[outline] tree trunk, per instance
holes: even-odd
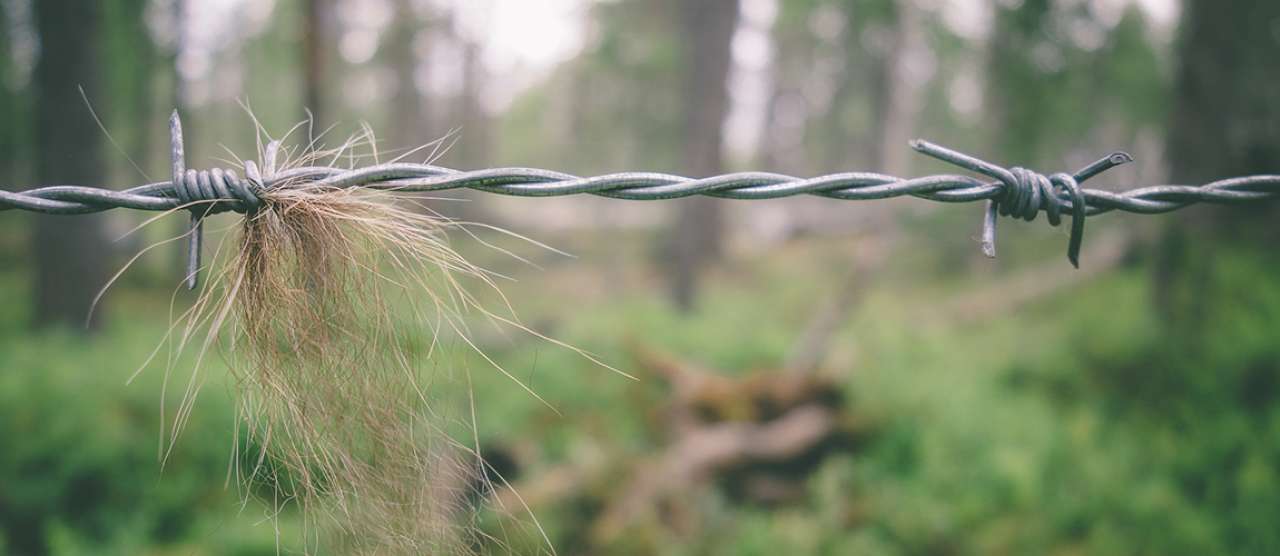
[[[868,167],[883,172],[885,159],[883,148],[890,106],[894,103],[903,46],[903,29],[898,14],[901,8],[891,1],[846,0],[841,6],[844,16],[841,44],[842,67],[826,110],[814,115],[822,144],[822,172],[848,171],[853,167]],[[849,112],[861,109],[864,101],[870,120],[865,130],[850,124]],[[868,37],[881,37],[874,41]]]
[[[687,174],[696,177],[705,177],[723,172],[722,143],[722,125],[728,109],[727,79],[731,63],[731,42],[737,24],[739,7],[738,0],[683,0],[684,35],[687,39],[684,93],[686,99],[684,165]],[[668,257],[666,265],[673,300],[681,311],[690,311],[696,303],[698,276],[703,268],[721,256],[724,220],[722,203],[712,198],[698,197],[680,201],[674,227],[664,250]]]
[[[1275,29],[1280,18],[1280,3],[1243,0],[1191,0],[1186,6],[1181,30],[1180,67],[1176,83],[1173,112],[1167,142],[1172,179],[1179,183],[1200,184],[1212,180],[1239,175],[1274,173],[1280,166],[1280,105],[1275,98],[1280,85],[1275,56],[1280,49],[1280,36]],[[1156,307],[1170,317],[1181,315],[1180,321],[1199,322],[1195,315],[1203,312],[1213,296],[1199,294],[1212,261],[1201,260],[1208,247],[1196,249],[1205,242],[1222,242],[1239,246],[1256,245],[1259,257],[1277,258],[1275,247],[1280,240],[1280,207],[1273,203],[1250,207],[1194,208],[1174,220],[1157,253],[1154,291]]]
[[[0,120],[10,124],[0,127],[0,190],[16,189],[19,163],[22,159],[18,155],[19,148],[23,145],[27,130],[22,108],[23,94],[11,80],[14,62],[9,37],[0,38]],[[0,8],[0,29],[9,29],[11,24],[7,18],[8,14],[5,9]]]
[[[489,120],[482,103],[485,75],[479,44],[469,38],[459,38],[462,42],[462,63],[463,67],[460,97],[461,125],[461,135],[459,139],[459,163],[465,168],[480,168],[488,164],[490,146],[488,128]]]
[[[461,66],[459,89],[454,97],[448,100],[450,107],[448,116],[440,116],[441,128],[450,127],[457,131],[456,140],[447,154],[450,165],[468,169],[482,168],[492,163],[491,158],[492,147],[490,129],[491,121],[482,103],[487,77],[482,57],[481,44],[467,34],[461,26],[459,15],[454,13],[447,24],[447,39],[459,53]],[[495,222],[495,215],[490,209],[486,194],[471,190],[449,191],[447,197],[452,200],[433,204],[432,208],[444,215],[457,220]]]
[[[104,179],[100,133],[83,109],[78,86],[92,99],[96,94],[98,82],[98,23],[101,19],[101,5],[95,0],[41,0],[34,3],[36,24],[40,37],[41,54],[35,69],[34,82],[37,90],[35,106],[35,137],[37,146],[36,181],[41,184],[100,185]],[[104,236],[104,219],[102,215],[54,216],[37,216],[32,246],[36,266],[35,287],[35,322],[38,326],[60,324],[77,326],[84,323],[95,295],[104,282],[109,245]],[[86,329],[97,329],[97,318]]]
[[[884,83],[876,88],[872,109],[877,133],[874,162],[879,171],[898,176],[907,175],[914,155],[908,145],[913,136],[923,100],[922,84],[914,81],[909,72],[909,58],[927,52],[929,48],[926,26],[919,8],[911,2],[903,2],[895,6],[889,50],[885,55]]]
[[[150,0],[113,0],[102,3],[105,14],[100,23],[104,54],[107,66],[113,69],[101,75],[100,98],[90,98],[104,123],[127,156],[109,156],[107,163],[110,172],[116,165],[131,177],[142,179],[153,153],[149,140],[152,136],[152,121],[157,105],[154,90],[157,50],[148,32],[145,13]]]
[[[394,156],[399,156],[401,152],[419,147],[435,139],[431,134],[426,105],[423,100],[423,92],[418,89],[417,78],[419,70],[424,66],[419,47],[423,42],[426,26],[416,13],[411,0],[396,0],[395,5],[395,17],[384,43],[383,57],[397,77],[397,85],[392,102],[392,117],[388,123],[395,151]],[[431,153],[429,148],[410,156],[413,161],[422,160]]]
[[[327,107],[323,93],[326,67],[326,38],[328,29],[330,0],[305,0],[303,10],[303,18],[301,34],[303,65],[303,96],[306,108],[310,114],[313,133],[319,134],[329,125]]]
[[[1280,3],[1260,3],[1247,0],[1191,0],[1184,15],[1180,54],[1181,66],[1176,85],[1176,95],[1168,144],[1173,176],[1180,181],[1197,183],[1238,174],[1271,173],[1280,168],[1280,105],[1275,98],[1280,86],[1280,77],[1275,56],[1280,47],[1280,34],[1276,30],[1276,22],[1280,20]]]

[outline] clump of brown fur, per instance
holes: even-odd
[[[287,472],[288,484],[271,477],[312,511],[323,507],[346,529],[344,537],[360,551],[414,553],[460,552],[466,539],[452,527],[466,500],[462,490],[475,482],[474,467],[461,461],[457,449],[431,419],[431,400],[421,386],[427,379],[404,352],[415,334],[438,333],[468,304],[467,293],[452,280],[451,272],[477,273],[434,236],[441,223],[348,190],[315,190],[305,187],[270,192],[262,197],[268,208],[247,219],[228,285],[240,318],[234,336],[240,343],[232,352],[241,356],[245,416],[265,439],[263,444]],[[430,316],[401,309],[411,291],[429,296]],[[418,284],[393,283],[387,272]],[[401,299],[389,299],[386,290],[395,290]]]
[[[307,552],[320,537],[335,539],[344,553],[409,554],[467,553],[473,550],[481,534],[475,527],[474,488],[489,489],[478,452],[450,438],[429,383],[443,370],[430,363],[443,335],[470,345],[463,315],[472,312],[519,328],[518,322],[482,308],[462,282],[494,287],[491,274],[467,261],[449,247],[443,231],[459,224],[423,211],[403,208],[386,192],[324,187],[311,183],[293,183],[260,192],[264,207],[243,219],[239,238],[193,308],[185,314],[186,329],[179,334],[179,350],[205,330],[205,347],[221,335],[237,380],[242,418],[262,449],[253,466],[236,473],[251,482],[274,484],[280,501],[294,500],[303,508],[307,526]],[[201,380],[193,379],[172,435],[176,438]]]

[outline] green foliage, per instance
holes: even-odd
[[[807,495],[793,504],[772,508],[735,503],[711,485],[695,500],[706,517],[696,537],[643,527],[609,550],[616,553],[731,554],[807,553],[956,554],[1086,553],[1228,554],[1274,552],[1280,493],[1280,421],[1275,402],[1280,286],[1269,285],[1277,267],[1247,249],[1218,248],[1198,291],[1217,300],[1196,319],[1163,316],[1152,303],[1149,275],[1140,267],[1118,272],[1015,311],[959,327],[931,301],[970,290],[952,280],[911,279],[912,271],[878,282],[834,343],[828,367],[845,375],[851,418],[873,432],[856,449],[827,459],[805,481]],[[87,345],[66,335],[23,336],[14,296],[0,325],[0,435],[11,440],[0,454],[0,520],[11,552],[30,530],[54,553],[131,553],[151,545],[201,547],[210,553],[271,554],[273,529],[251,510],[235,518],[237,493],[223,489],[234,419],[216,368],[189,426],[163,470],[157,460],[161,421],[159,372],[151,368],[130,386],[123,383],[160,334],[164,305],[152,296],[125,294],[131,322],[113,321],[110,335]],[[633,343],[729,373],[776,367],[837,279],[822,264],[847,246],[798,244],[720,275],[703,312],[679,317],[640,288],[625,295],[579,295],[573,311],[562,310],[568,292],[591,292],[600,279],[559,266],[527,275],[507,290],[527,322],[546,323],[556,334],[640,378],[630,381],[535,339],[516,336],[483,342],[484,349],[554,406],[555,412],[449,339],[438,372],[471,374],[469,380],[440,381],[446,389],[472,383],[482,446],[536,445],[534,464],[520,476],[592,453],[642,459],[665,445],[650,419],[667,394],[659,381],[631,357]],[[630,472],[618,467],[587,498],[534,508],[542,526],[562,552],[589,545],[584,528]],[[442,391],[442,412],[465,424],[470,396]],[[508,548],[537,550],[540,538],[505,532]],[[166,399],[171,411],[182,382],[175,381]],[[20,291],[9,278],[1,292]]]
[[[679,68],[683,60],[677,35],[676,2],[666,0],[651,3],[613,2],[592,4],[592,32],[581,56],[557,69],[546,82],[520,97],[501,121],[500,158],[505,161],[544,167],[556,165],[584,174],[621,171],[639,166],[658,171],[677,171],[682,163],[681,142],[670,139],[680,136],[684,125]],[[610,137],[611,141],[598,141],[598,137]]]
[[[88,99],[116,140],[125,153],[146,170],[148,157],[155,147],[147,141],[153,131],[146,126],[132,124],[136,122],[151,122],[154,109],[154,74],[157,70],[156,47],[151,38],[144,17],[148,0],[112,0],[103,2],[102,58],[111,61],[111,71],[103,71],[101,97]],[[124,176],[127,183],[142,179],[123,156],[108,156],[115,168],[113,175]]]
[[[193,417],[169,454],[160,455],[186,381],[177,373],[165,388],[162,369],[149,368],[129,385],[126,381],[164,330],[150,320],[144,323],[113,322],[113,333],[88,343],[71,331],[32,335],[4,332],[0,345],[0,437],[5,439],[0,455],[0,554],[136,554],[158,545],[181,545],[220,529],[240,530],[243,536],[219,541],[224,554],[274,554],[275,543],[269,522],[255,530],[239,520],[261,521],[261,509],[255,501],[237,516],[239,492],[225,484],[236,419],[225,388],[213,387],[201,397]],[[4,326],[25,321],[21,313],[8,310],[3,316]],[[11,310],[23,304],[5,303]]]
[[[1104,131],[1106,125],[1121,121],[1130,140],[1135,129],[1162,128],[1166,115],[1167,71],[1158,60],[1142,14],[1135,8],[1128,9],[1116,27],[1109,29],[1091,13],[1091,6],[1081,3],[1067,5],[1046,0],[1027,0],[1014,7],[998,6],[990,53],[989,111],[1000,123],[990,130],[1004,160],[1043,161],[1083,142],[1081,138]]]
[[[1151,279],[1141,266],[1120,271],[1011,312],[961,327],[929,308],[931,299],[966,293],[969,287],[910,278],[879,281],[853,320],[840,332],[829,358],[836,371],[846,373],[851,419],[873,431],[854,451],[827,459],[807,481],[809,495],[796,504],[766,508],[736,504],[712,487],[692,497],[703,517],[696,536],[682,536],[660,528],[640,527],[607,549],[612,553],[734,554],[811,553],[931,554],[1132,553],[1179,554],[1271,553],[1276,549],[1280,421],[1274,400],[1280,307],[1280,286],[1257,285],[1277,270],[1249,251],[1219,250],[1206,287],[1222,300],[1201,316],[1194,338],[1177,331],[1185,319],[1165,320],[1152,304]],[[647,417],[667,395],[621,346],[635,342],[729,374],[771,368],[783,361],[798,331],[831,289],[835,277],[818,273],[831,250],[796,247],[721,277],[703,312],[683,318],[644,298],[581,299],[572,314],[546,307],[561,319],[560,335],[639,375],[635,385],[570,355],[533,347],[501,352],[504,362],[538,361],[530,383],[563,414],[558,416],[490,372],[475,373],[482,442],[499,445],[536,437],[547,465],[595,450],[646,457],[665,445]],[[583,523],[600,511],[577,501],[535,509],[558,549],[580,548]],[[574,287],[553,274],[522,283],[513,294]],[[620,468],[599,495],[606,504],[629,475]]]

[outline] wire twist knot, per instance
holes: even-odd
[[[1001,216],[1009,216],[1033,222],[1041,210],[1045,212],[1051,225],[1058,226],[1063,208],[1070,209],[1075,201],[1067,201],[1063,196],[1070,196],[1079,190],[1079,185],[1073,176],[1063,173],[1058,173],[1048,176],[1020,167],[1015,167],[1008,170],[1014,179],[1008,182],[1001,180],[1002,188],[1000,196],[995,199]]]
[[[252,161],[247,161],[245,166],[249,179],[241,179],[234,171],[215,168],[208,170],[198,170],[188,169],[174,175],[172,181],[173,193],[185,207],[203,217],[230,211],[246,214],[256,211],[262,204],[257,192],[262,188],[262,181]]]
[[[1079,253],[1083,240],[1084,226],[1088,208],[1081,183],[1105,171],[1133,160],[1126,152],[1114,152],[1073,174],[1057,173],[1047,176],[1018,166],[1008,169],[962,153],[921,140],[912,141],[912,147],[923,154],[993,178],[1000,190],[989,199],[984,220],[982,242],[984,253],[990,257],[995,257],[995,237],[997,216],[1008,216],[1033,221],[1041,211],[1045,212],[1051,226],[1060,225],[1062,211],[1071,211],[1071,226],[1067,257],[1074,267],[1079,267]]]
[[[206,216],[231,211],[243,214],[252,214],[264,205],[258,193],[266,188],[267,179],[274,177],[276,152],[278,148],[278,142],[271,142],[266,151],[264,172],[260,172],[256,162],[244,161],[244,168],[246,176],[243,180],[233,171],[216,168],[208,170],[193,170],[185,168],[185,153],[181,122],[176,109],[170,117],[170,129],[172,174],[169,193],[191,212],[190,228],[188,235],[188,272],[186,279],[188,290],[196,287],[200,268],[203,233],[203,221]]]

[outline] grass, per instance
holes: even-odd
[[[1228,294],[1210,320],[1203,350],[1165,345],[1180,338],[1151,306],[1150,277],[1142,266],[1126,266],[1086,284],[981,320],[960,320],[935,309],[942,301],[984,285],[983,281],[913,277],[915,269],[933,267],[932,253],[893,261],[833,342],[827,366],[842,378],[851,403],[847,418],[864,423],[871,435],[854,450],[825,460],[805,482],[806,495],[794,505],[767,507],[739,504],[711,486],[690,495],[703,520],[693,536],[650,528],[637,530],[610,553],[731,554],[815,553],[820,554],[1181,554],[1266,553],[1277,544],[1271,529],[1280,497],[1280,411],[1267,401],[1253,408],[1236,401],[1226,384],[1247,384],[1248,369],[1275,354],[1280,287],[1256,287],[1256,277],[1268,273],[1249,253],[1222,255],[1214,280]],[[521,477],[596,453],[624,459],[654,452],[664,440],[648,416],[665,396],[661,385],[632,359],[630,345],[638,343],[728,374],[775,368],[841,277],[830,264],[850,247],[849,242],[805,241],[770,254],[731,261],[712,274],[699,313],[674,314],[660,296],[660,283],[644,261],[645,237],[618,237],[606,244],[564,245],[581,259],[541,258],[542,272],[472,255],[476,263],[518,278],[504,287],[525,324],[582,348],[640,379],[632,382],[572,353],[525,335],[500,333],[475,322],[480,346],[549,403],[538,402],[456,341],[446,341],[440,366],[469,376],[477,407],[476,428],[482,447],[506,447],[525,454]],[[84,455],[105,480],[147,485],[131,498],[103,498],[104,509],[127,503],[181,506],[187,524],[168,537],[149,526],[110,521],[104,538],[52,505],[48,530],[99,547],[134,539],[156,553],[187,553],[187,546],[213,553],[274,553],[274,533],[259,510],[238,511],[239,494],[222,489],[234,411],[225,374],[214,373],[171,468],[157,468],[158,384],[150,371],[128,388],[122,382],[152,347],[165,321],[154,291],[120,290],[107,333],[88,343],[57,334],[34,337],[23,333],[22,276],[0,277],[3,420],[11,438],[50,438],[10,443],[49,461],[74,460],[80,443],[93,447]],[[581,532],[593,509],[579,500],[534,509],[561,554],[588,550]],[[446,410],[465,417],[464,392],[445,390]],[[50,482],[25,496],[33,504],[62,487]],[[1203,376],[1210,366],[1221,388],[1177,378]],[[9,467],[1,486],[27,472]],[[605,482],[622,482],[627,470],[619,467]],[[116,459],[151,463],[131,469]],[[1162,350],[1184,354],[1176,359],[1158,357]],[[610,496],[607,483],[591,496]],[[282,527],[298,523],[286,514]]]
[[[131,384],[127,383],[165,329],[162,313],[150,311],[143,316],[116,313],[107,325],[108,332],[87,342],[73,331],[53,331],[37,335],[8,333],[21,327],[25,305],[11,304],[1,320],[7,329],[0,339],[0,434],[6,443],[0,457],[0,553],[27,553],[30,547],[44,546],[54,554],[137,554],[142,553],[275,554],[276,541],[272,523],[264,519],[267,509],[251,499],[243,505],[242,493],[224,481],[232,453],[235,418],[228,375],[220,364],[209,365],[211,385],[202,397],[183,440],[165,461],[160,455],[163,439],[182,394],[172,386],[164,394],[162,369],[150,368]],[[21,280],[11,274],[0,277],[0,292],[18,297]],[[287,513],[277,522],[285,531],[295,529],[296,519]]]

